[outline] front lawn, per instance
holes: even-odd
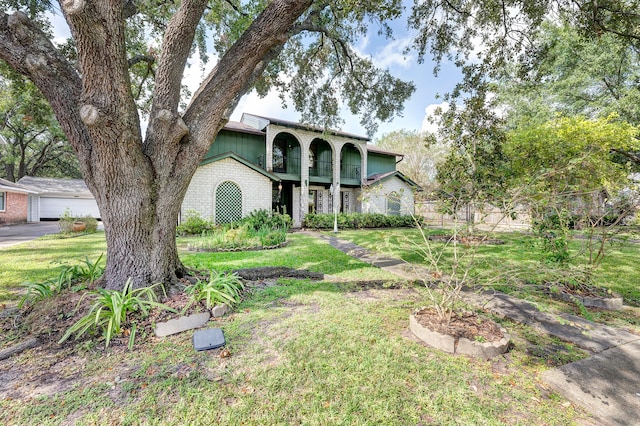
[[[180,251],[184,263],[194,268],[224,270],[263,266],[286,266],[331,274],[330,280],[318,282],[281,278],[276,284],[253,289],[231,315],[208,325],[224,329],[229,354],[220,350],[197,352],[192,349],[192,331],[161,339],[147,336],[131,351],[127,351],[125,338],[106,349],[99,338],[61,346],[49,343],[0,363],[0,424],[298,424],[321,425],[493,424],[568,425],[585,421],[586,415],[544,387],[538,376],[545,369],[587,356],[572,346],[538,334],[532,329],[501,320],[512,336],[513,347],[507,355],[486,361],[445,354],[417,342],[408,331],[408,313],[426,302],[421,286],[392,289],[368,286],[370,282],[398,284],[390,274],[351,258],[319,240],[300,234],[291,234],[288,247],[267,251],[223,253],[196,253]],[[0,269],[11,279],[0,285],[7,297],[15,299],[11,292],[20,281],[49,278],[50,261],[96,258],[104,251],[103,233],[66,240],[42,240],[0,251]],[[0,349],[21,330],[19,326],[0,336]],[[339,237],[364,238],[378,234],[373,232],[343,234]],[[29,261],[14,268],[24,258]]]

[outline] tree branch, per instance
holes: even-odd
[[[28,77],[40,90],[51,105],[70,142],[78,154],[85,158],[89,158],[91,150],[87,130],[80,118],[78,106],[82,87],[82,82],[75,69],[55,48],[45,33],[22,12],[17,12],[11,15],[0,13],[0,57],[18,72]],[[91,172],[90,168],[85,168],[82,172],[90,177]]]
[[[630,159],[634,162],[638,164],[640,164],[640,155],[637,154],[632,152],[627,151],[614,148],[611,151],[622,155]]]
[[[151,112],[151,121],[160,110],[167,110],[175,114],[180,100],[181,78],[191,49],[197,26],[203,14],[208,0],[184,0],[177,11],[172,17],[167,26],[162,43],[162,48],[156,72],[154,95]]]

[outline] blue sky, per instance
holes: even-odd
[[[411,44],[414,34],[407,29],[407,11],[404,16],[392,23],[394,34],[394,41],[376,35],[378,29],[372,27],[368,36],[355,46],[357,51],[372,58],[375,64],[382,68],[387,68],[395,76],[415,83],[416,91],[406,103],[402,116],[398,117],[387,123],[380,123],[378,131],[373,136],[374,140],[385,133],[402,129],[435,131],[434,127],[425,121],[426,116],[443,102],[438,96],[450,91],[461,78],[461,73],[453,64],[444,63],[436,79],[433,74],[433,63],[430,59],[419,65],[415,51],[404,55],[405,48]],[[283,109],[279,97],[274,93],[262,100],[254,93],[243,97],[231,118],[238,121],[243,112],[280,118],[297,122],[301,116],[291,108]],[[364,128],[360,126],[358,117],[354,117],[345,108],[342,115],[345,122],[341,130],[360,135],[366,135]],[[404,4],[408,11],[413,2],[405,0]]]
[[[425,121],[425,117],[443,101],[438,96],[450,91],[462,76],[453,64],[444,63],[437,79],[433,74],[433,64],[429,59],[419,65],[415,51],[404,55],[405,48],[411,44],[413,35],[407,28],[407,14],[391,24],[394,30],[394,41],[377,36],[377,28],[372,27],[369,35],[363,39],[354,47],[361,54],[369,56],[379,67],[389,69],[392,74],[405,80],[414,82],[417,89],[406,103],[402,116],[388,123],[380,123],[377,133],[372,136],[374,140],[386,133],[399,129],[418,130],[432,130]],[[254,92],[244,96],[231,117],[232,120],[239,120],[243,112],[274,117],[286,120],[299,121],[300,115],[291,107],[283,110],[279,96],[273,92],[261,100]],[[184,82],[194,91],[205,76],[197,58],[192,58],[190,67],[186,69]],[[366,136],[366,131],[360,126],[358,118],[351,115],[345,108],[342,112],[344,124],[340,130]],[[69,31],[61,15],[52,18],[55,38],[63,39],[69,36]],[[206,73],[215,63],[215,57],[207,64]],[[405,5],[409,10],[412,0],[405,0]]]

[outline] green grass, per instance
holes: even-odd
[[[194,352],[189,332],[161,339],[146,339],[146,343],[129,351],[117,344],[106,349],[96,341],[87,341],[60,349],[28,351],[0,364],[0,373],[22,369],[23,379],[12,392],[59,382],[62,389],[52,396],[31,396],[0,399],[0,424],[195,424],[279,424],[338,425],[478,424],[569,425],[579,423],[587,416],[547,389],[538,378],[543,370],[587,356],[573,346],[542,335],[529,327],[501,321],[512,335],[513,349],[505,356],[486,361],[445,354],[415,341],[408,332],[408,314],[426,302],[425,289],[355,291],[342,281],[394,279],[390,275],[333,249],[326,242],[301,234],[291,234],[286,248],[256,252],[204,253],[180,252],[184,263],[194,268],[223,271],[257,266],[284,266],[326,273],[339,278],[335,281],[280,279],[277,285],[254,291],[228,316],[209,325],[223,328],[231,357],[220,358],[217,351]],[[0,251],[0,270],[4,274],[0,289],[12,299],[11,288],[22,281],[51,278],[52,261],[96,258],[105,250],[103,233],[74,238],[72,245],[64,240],[38,241]],[[399,242],[406,237],[416,238],[409,230],[342,232],[339,236],[400,256]],[[507,233],[505,246],[485,247],[480,256],[498,256],[504,262],[535,262],[524,237]],[[631,248],[621,247],[623,257],[633,257]],[[188,239],[179,239],[181,248]],[[393,244],[380,243],[388,238]],[[45,376],[56,380],[44,382]]]
[[[395,276],[351,257],[333,248],[327,243],[306,235],[295,233],[287,236],[288,243],[286,247],[273,250],[217,253],[206,253],[181,251],[181,258],[185,264],[196,269],[226,271],[249,267],[280,266],[313,271],[335,276],[339,279],[348,280],[359,279],[363,276],[380,280],[398,280]],[[179,247],[184,249],[191,239],[181,237],[178,241]]]
[[[84,367],[75,371],[82,384],[51,397],[0,401],[0,423],[5,424],[57,424],[72,419],[78,424],[236,424],[381,425],[434,424],[487,424],[569,425],[584,415],[542,387],[537,376],[547,365],[528,351],[534,347],[542,351],[551,343],[536,335],[530,342],[529,330],[516,332],[516,348],[506,358],[484,361],[446,354],[426,347],[406,337],[408,312],[420,302],[420,293],[404,291],[403,297],[391,297],[383,290],[366,294],[342,292],[335,283],[288,280],[280,286],[264,289],[243,303],[237,313],[216,324],[224,329],[231,357],[222,359],[214,352],[194,352],[190,333],[165,338],[131,353],[110,349],[91,349],[75,357]],[[14,359],[16,364],[28,362],[28,353]]]
[[[503,233],[492,233],[491,237],[503,240],[505,245],[483,245],[472,248],[460,246],[461,265],[468,265],[472,273],[478,280],[508,291],[510,285],[515,290],[527,292],[527,288],[523,288],[522,283],[526,281],[539,283],[552,266],[540,262],[541,254],[535,246],[533,237],[522,233]],[[640,306],[640,286],[636,286],[640,279],[640,245],[628,242],[615,242],[606,244],[606,255],[602,263],[596,270],[593,284],[610,289],[622,295],[626,303],[635,306]],[[431,266],[419,252],[415,250],[416,245],[425,245],[416,229],[395,229],[378,231],[346,231],[340,233],[340,237],[354,242],[364,247],[406,260],[413,263]],[[570,249],[573,256],[569,264],[575,266],[586,265],[587,259],[583,252],[585,241],[576,239],[571,242]],[[452,245],[445,248],[442,242],[429,242],[436,252],[445,250],[441,263],[443,271],[450,270],[452,261]],[[436,234],[448,232],[440,229],[427,229],[428,233]],[[518,277],[518,283],[512,278]]]
[[[66,239],[39,239],[0,250],[0,302],[14,301],[19,298],[20,284],[27,282],[41,282],[53,278],[58,275],[58,269],[61,262],[70,264],[79,263],[86,257],[93,261],[106,252],[106,245],[104,231]]]

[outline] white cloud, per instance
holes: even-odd
[[[414,55],[409,55],[404,53],[405,49],[410,45],[413,39],[411,36],[391,41],[384,45],[384,47],[373,55],[372,60],[377,67],[385,69],[394,66],[398,66],[404,69],[407,69],[413,65],[415,61]]]
[[[422,123],[421,131],[426,132],[436,133],[438,129],[437,124],[431,121],[436,117],[434,114],[439,107],[443,111],[447,111],[449,108],[449,102],[440,102],[442,103],[428,105],[425,109],[425,116]]]

